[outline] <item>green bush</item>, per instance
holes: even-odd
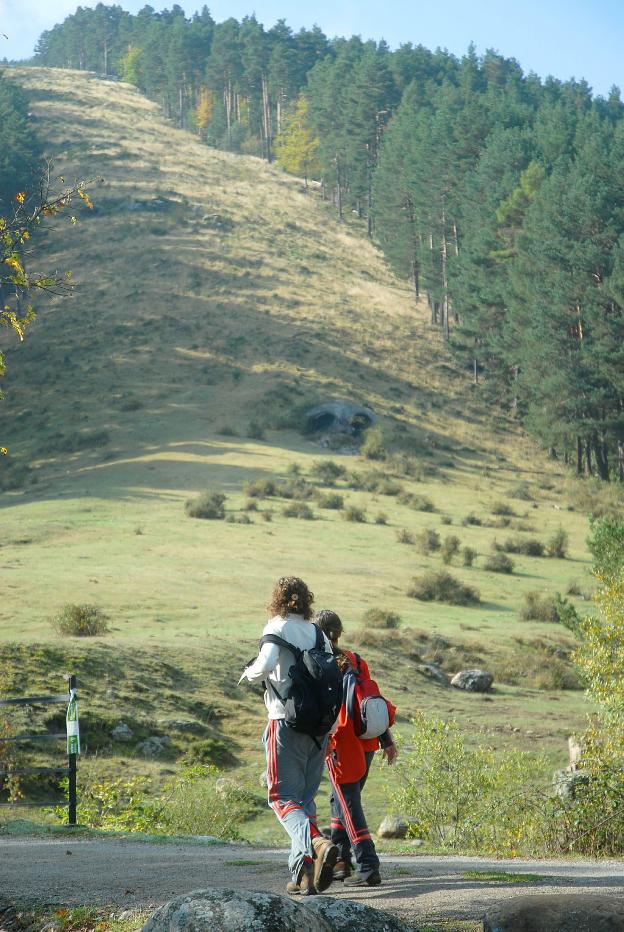
[[[410,818],[409,835],[430,841],[438,848],[451,851],[476,851],[509,856],[517,854],[521,844],[528,852],[541,845],[543,828],[542,795],[531,791],[527,775],[546,770],[546,760],[533,754],[507,749],[501,757],[491,748],[469,746],[457,723],[418,713],[414,720],[415,731],[409,738],[410,752],[400,771],[398,788],[392,798],[393,808]]]
[[[510,553],[536,557],[542,557],[544,554],[544,545],[538,538],[530,538],[526,539],[518,537],[513,538],[507,538],[503,544],[498,544],[495,540],[492,545],[493,549]]]
[[[265,439],[265,429],[263,424],[255,420],[251,420],[247,426],[246,435],[248,438],[261,441]]]
[[[80,637],[99,636],[108,632],[108,622],[107,617],[97,606],[90,604],[66,604],[51,620],[52,626],[58,635]]]
[[[343,496],[337,493],[328,493],[326,494],[321,494],[317,495],[316,500],[319,506],[326,509],[339,510],[343,508],[344,502]]]
[[[547,555],[553,558],[564,559],[568,556],[569,538],[568,533],[560,526],[555,533],[548,541],[546,548]]]
[[[78,804],[78,822],[82,825],[109,830],[187,835],[207,835],[236,840],[240,838],[238,827],[251,816],[256,807],[250,793],[241,787],[227,785],[218,792],[216,785],[220,774],[214,766],[190,766],[165,783],[159,795],[152,795],[150,778],[137,776],[127,780],[120,779],[108,782],[88,782],[83,779]],[[67,807],[57,808],[54,813],[63,821],[67,822]]]
[[[333,486],[337,480],[346,476],[346,468],[342,465],[336,463],[332,460],[325,459],[312,462],[311,474],[323,484],[327,486]]]
[[[484,569],[487,571],[508,574],[512,574],[514,570],[514,561],[504,553],[499,552],[488,556],[484,565]]]
[[[364,614],[362,620],[362,626],[368,628],[395,629],[399,628],[402,623],[401,617],[395,612],[376,608],[370,608]]]
[[[398,542],[403,544],[410,545],[414,545],[414,537],[411,532],[404,528],[399,528],[396,533],[396,537]]]
[[[378,424],[367,429],[364,433],[364,438],[360,450],[361,454],[366,458],[372,460],[382,460],[386,458],[387,452],[385,445],[382,429]]]
[[[287,517],[297,518],[307,520],[314,520],[314,513],[306,502],[294,501],[283,507],[282,514]]]
[[[366,523],[366,510],[360,507],[353,505],[348,505],[343,512],[343,518],[348,521],[359,523]]]
[[[476,549],[468,546],[464,546],[462,550],[463,565],[467,567],[471,567],[478,554]]]
[[[482,519],[473,512],[471,512],[463,518],[462,523],[463,526],[482,526],[483,522]]]
[[[534,499],[530,489],[529,484],[525,481],[521,481],[511,488],[509,490],[510,497],[523,501],[533,501]]]
[[[440,536],[438,532],[432,529],[425,529],[416,535],[415,540],[417,546],[420,552],[427,555],[440,549]]]
[[[507,503],[500,500],[492,504],[491,511],[493,515],[514,517],[516,514],[512,507]]]
[[[435,505],[429,497],[408,492],[403,492],[399,494],[398,498],[401,503],[406,505],[415,510],[427,513],[432,513],[436,511]]]
[[[263,499],[269,497],[274,497],[277,493],[275,481],[270,479],[257,479],[248,483],[245,488],[245,494],[250,498],[256,498]]]
[[[441,545],[441,556],[444,564],[449,565],[460,550],[461,542],[456,535],[447,535]]]
[[[457,605],[475,605],[480,604],[480,594],[474,587],[463,584],[446,571],[432,572],[426,573],[419,577],[414,578],[412,585],[408,588],[407,596],[424,601],[435,601]]]
[[[378,512],[376,515],[374,520],[376,525],[386,525],[388,521],[388,517],[386,513],[382,512]]]
[[[546,622],[555,623],[559,621],[559,617],[555,600],[553,596],[543,594],[537,591],[529,591],[524,594],[523,603],[520,610],[519,615],[522,620],[534,620]]]
[[[282,498],[292,500],[308,501],[314,498],[316,494],[316,490],[302,477],[293,477],[286,481],[279,484],[276,488],[276,494]]]
[[[207,491],[202,493],[194,499],[188,500],[185,505],[186,512],[189,517],[201,519],[210,519],[219,520],[225,518],[225,511],[224,504],[226,500],[226,496],[221,493]]]

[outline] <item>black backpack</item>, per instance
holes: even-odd
[[[343,678],[333,653],[328,653],[325,649],[323,632],[315,625],[316,641],[314,648],[302,650],[276,635],[264,635],[259,644],[271,643],[291,651],[295,658],[295,663],[289,668],[290,685],[285,695],[281,696],[267,676],[266,683],[285,706],[285,723],[296,731],[304,733],[314,738],[324,736],[329,732],[337,717],[342,703],[343,691]]]

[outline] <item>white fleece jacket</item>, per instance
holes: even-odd
[[[295,661],[293,652],[272,644],[264,644],[255,661],[244,670],[239,682],[246,678],[251,683],[268,679],[275,687],[278,693],[283,697],[290,684],[289,669]],[[269,634],[277,635],[302,650],[308,650],[314,647],[316,640],[316,627],[300,615],[291,614],[285,618],[277,616],[269,621],[262,632],[263,636]],[[265,692],[264,699],[269,719],[283,719],[285,715],[284,706],[270,687]],[[323,633],[325,649],[327,653],[332,653],[331,643]]]

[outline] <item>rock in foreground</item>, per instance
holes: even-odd
[[[589,894],[554,894],[552,895],[525,895],[514,897],[497,906],[489,908],[484,918],[484,932],[624,932],[624,899],[618,897]]]
[[[360,903],[323,896],[313,896],[294,901],[285,896],[270,893],[224,889],[207,889],[192,892],[174,899],[157,910],[143,927],[143,932],[351,932],[355,929],[359,932],[408,932],[408,927],[389,913],[371,908]]]
[[[192,892],[176,898],[163,905],[151,916],[143,927],[143,932],[304,932],[332,932],[332,928],[319,913],[303,913],[302,907],[285,897],[271,893],[247,891],[236,891],[229,889],[206,889]]]
[[[358,902],[335,898],[330,896],[314,896],[306,898],[304,908],[308,911],[321,916],[326,920],[333,932],[393,932],[408,932],[408,927],[393,915],[381,910],[374,909]]]

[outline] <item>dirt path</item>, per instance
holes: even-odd
[[[0,900],[15,900],[34,905],[116,905],[128,908],[157,906],[176,895],[209,886],[282,892],[286,877],[284,852],[227,845],[160,844],[70,838],[62,840],[0,839]],[[624,890],[624,862],[579,861],[498,861],[479,858],[416,856],[382,856],[384,883],[381,888],[349,891],[338,883],[327,893],[353,898],[373,906],[385,908],[413,923],[428,918],[480,919],[488,904],[523,892],[597,892],[622,894]],[[466,877],[467,871],[493,871],[539,874],[540,880],[517,884]]]

